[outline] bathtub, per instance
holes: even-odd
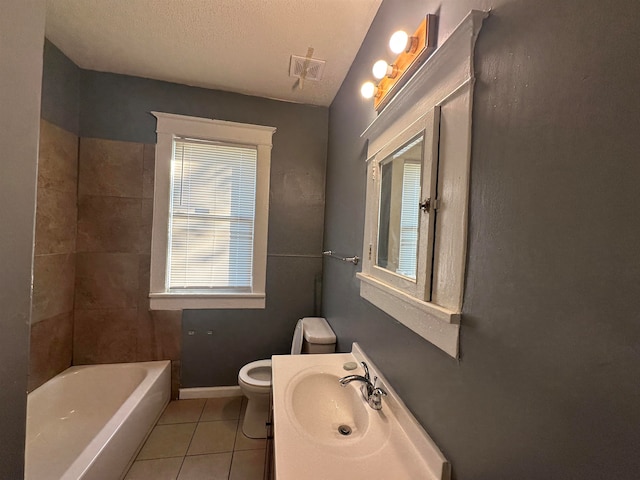
[[[123,478],[132,460],[170,399],[170,361],[78,366],[71,367],[28,394],[27,408],[25,480],[113,480]]]

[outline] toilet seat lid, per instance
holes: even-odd
[[[251,385],[257,386],[270,387],[271,385],[271,374],[269,373],[269,380],[260,379],[250,375],[250,371],[258,368],[271,370],[272,362],[269,358],[265,360],[260,360],[249,363],[242,367],[239,373],[239,378],[244,382]]]
[[[302,353],[302,349],[304,332],[304,324],[303,319],[299,319],[296,325],[293,336],[291,352],[291,355],[298,355]]]

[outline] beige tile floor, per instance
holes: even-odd
[[[228,397],[230,398],[179,400],[170,402],[146,441],[124,480],[263,480],[266,441],[249,439],[242,433],[241,424],[245,406],[243,397]]]

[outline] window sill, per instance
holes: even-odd
[[[361,273],[356,273],[357,278],[361,280],[361,296],[391,316],[410,329],[456,359],[458,352],[458,341],[460,324],[460,313],[449,310],[432,303],[419,300],[368,275]]]
[[[262,293],[216,294],[218,295],[205,294],[183,293],[175,293],[150,293],[150,310],[173,310],[196,309],[265,309],[266,294]]]

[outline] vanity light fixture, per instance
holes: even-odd
[[[397,67],[394,65],[389,65],[386,61],[382,60],[378,60],[373,66],[372,71],[374,77],[379,80],[385,77],[394,78],[397,76]]]
[[[377,88],[376,86],[373,82],[369,81],[363,84],[361,88],[361,94],[364,98],[369,99],[373,97],[377,94]]]
[[[399,30],[393,34],[390,38],[389,43],[389,47],[392,52],[396,54],[413,52],[417,49],[418,45],[418,37],[414,36],[410,37],[408,35],[405,31]]]
[[[361,86],[361,93],[364,98],[374,98],[374,107],[378,112],[390,101],[393,96],[408,80],[435,50],[437,41],[437,16],[429,13],[412,36],[403,31],[396,31],[391,37],[389,44],[391,51],[399,55],[390,66],[385,60],[378,60],[374,65],[372,71],[374,77],[380,81],[376,84],[372,82],[367,82]]]

